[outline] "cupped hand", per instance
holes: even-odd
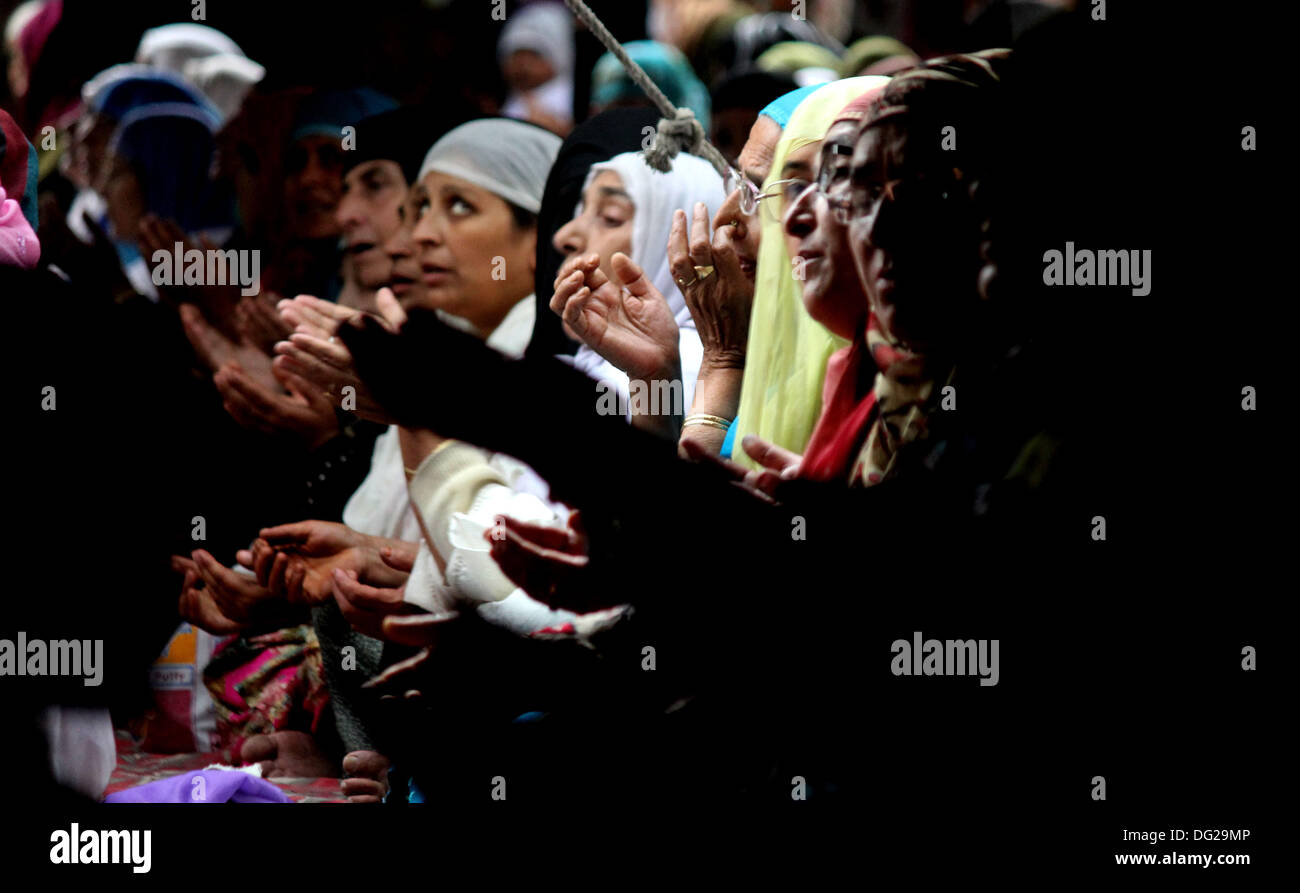
[[[617,282],[611,281],[599,268],[600,256],[591,254],[565,266],[572,272],[563,270],[549,305],[591,349],[636,380],[653,380],[680,377],[679,329],[667,301],[632,260],[624,254],[616,252],[610,260]]]
[[[273,436],[288,436],[300,441],[310,449],[315,449],[335,436],[340,429],[332,401],[303,378],[285,369],[272,366],[272,375],[283,388],[269,390],[235,363],[228,363],[217,371],[213,380],[222,398],[225,410],[242,426]]]

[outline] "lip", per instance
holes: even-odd
[[[430,266],[422,267],[421,280],[428,286],[432,287],[443,283],[447,281],[454,275],[452,271],[445,268]]]
[[[397,274],[393,274],[390,279],[389,287],[396,295],[400,296],[408,292],[415,283],[416,280],[408,276]]]
[[[349,244],[346,249],[348,254],[355,257],[372,251],[377,247],[375,243],[362,241]]]

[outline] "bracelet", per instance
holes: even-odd
[[[685,416],[684,422],[693,420],[698,421],[706,420],[729,428],[733,420],[707,413],[690,413]]]
[[[694,425],[699,425],[711,427],[724,431],[728,431],[730,427],[730,422],[715,416],[709,416],[704,414],[688,415],[682,423],[682,429]]]

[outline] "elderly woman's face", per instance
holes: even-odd
[[[943,164],[932,152],[920,153],[909,147],[906,115],[865,129],[857,141],[852,159],[849,236],[850,247],[861,282],[883,327],[906,345],[918,351],[949,342],[963,324],[962,312],[974,298],[979,268],[979,227],[962,170]]]
[[[806,188],[786,211],[783,223],[795,277],[802,276],[802,297],[809,314],[839,336],[851,340],[863,329],[869,309],[869,299],[857,272],[849,247],[847,227],[833,211],[825,196],[816,188]],[[857,126],[854,121],[838,123],[829,130],[814,159],[813,178],[823,180],[833,200],[846,200],[850,152]]]
[[[354,261],[358,281],[365,289],[376,289],[388,283],[391,272],[391,260],[385,250],[385,244],[398,228],[399,220],[398,210],[407,196],[407,185],[401,166],[393,160],[379,159],[360,163],[344,176],[342,196],[337,207],[336,217],[343,234],[344,253]]]
[[[484,336],[491,333],[515,304],[532,292],[536,244],[536,227],[519,228],[509,205],[494,193],[461,179],[435,171],[429,173],[410,191],[409,219],[414,221],[413,233],[422,280],[429,305],[472,322]]]
[[[615,171],[601,171],[588,184],[573,219],[558,230],[553,237],[553,246],[567,257],[559,272],[559,278],[569,275],[583,256],[594,252],[600,256],[600,269],[612,281],[618,281],[613,274],[610,261],[614,253],[621,252],[630,256],[632,248],[632,230],[636,207],[631,197],[626,191],[621,177]]]

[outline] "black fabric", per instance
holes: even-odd
[[[536,320],[533,335],[526,352],[527,356],[551,356],[574,353],[578,345],[564,334],[559,317],[550,310],[549,302],[554,290],[554,280],[565,257],[552,245],[552,236],[573,217],[589,168],[616,155],[642,149],[646,127],[655,128],[659,115],[651,109],[630,108],[606,111],[577,126],[562,145],[547,180],[538,217],[538,243],[535,279]]]

